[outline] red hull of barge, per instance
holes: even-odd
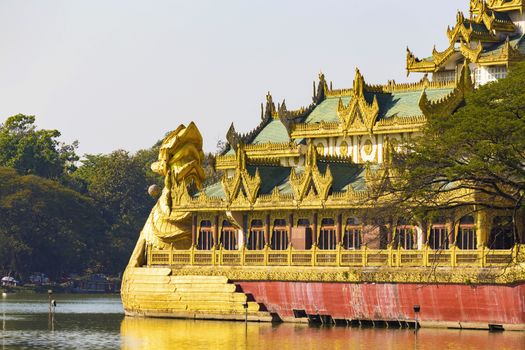
[[[421,309],[418,318],[422,326],[429,326],[459,328],[488,328],[492,325],[500,325],[505,329],[525,330],[525,284],[510,286],[499,285],[409,284],[377,283],[362,284],[318,282],[308,282],[235,281],[245,293],[252,294],[256,301],[265,305],[269,312],[278,314],[285,321],[302,321],[295,318],[293,310],[303,310],[309,315],[330,315],[333,319],[387,321],[415,321],[414,305],[420,305]]]

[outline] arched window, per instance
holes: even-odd
[[[286,224],[286,220],[282,219],[278,219],[274,221],[273,230],[271,240],[271,249],[276,250],[286,250],[289,244],[288,235],[288,228]]]
[[[416,249],[415,228],[413,225],[409,225],[407,220],[403,219],[399,219],[398,224],[396,228],[396,243],[398,247],[408,250]]]
[[[251,224],[250,229],[247,247],[250,250],[262,250],[265,245],[265,240],[264,236],[265,230],[262,220],[252,220]]]
[[[361,237],[362,231],[361,226],[356,218],[347,219],[342,240],[343,245],[344,249],[360,249],[362,243]]]
[[[200,226],[198,239],[197,244],[197,249],[200,250],[210,250],[213,246],[214,245],[213,238],[213,230],[212,226],[211,221],[207,220],[203,221],[201,221]]]
[[[488,247],[491,249],[510,249],[514,246],[515,242],[513,231],[513,221],[511,216],[498,216],[493,219],[492,227],[489,238]]]
[[[433,218],[430,233],[428,240],[429,247],[434,250],[449,249],[449,229],[447,225],[446,219],[443,217],[437,217]]]
[[[221,233],[220,242],[224,250],[234,250],[238,249],[237,244],[237,230],[233,227],[229,221],[225,220],[224,220],[222,224],[222,228]]]
[[[477,248],[477,243],[476,230],[475,226],[474,217],[470,215],[460,218],[459,231],[458,230],[457,244],[456,242],[458,248],[468,250]]]
[[[319,249],[326,250],[335,250],[337,242],[336,241],[336,228],[334,220],[329,218],[326,218],[321,221],[320,231],[318,241],[318,245]]]

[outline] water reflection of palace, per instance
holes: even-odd
[[[490,210],[464,204],[482,202],[484,194],[447,184],[445,193],[437,202],[447,203],[447,196],[458,199],[427,217],[410,216],[406,213],[381,211],[387,201],[372,202],[367,199],[393,179],[392,153],[402,151],[403,141],[419,136],[430,115],[450,116],[463,104],[465,95],[480,85],[505,77],[512,64],[525,59],[524,1],[471,0],[469,17],[458,12],[455,25],[447,31],[449,46],[442,52],[435,50],[430,58],[419,59],[407,51],[407,72],[427,74],[418,83],[370,85],[357,69],[352,88],[334,89],[322,73],[314,87],[312,104],[290,111],[285,102],[275,104],[272,94],[267,94],[259,125],[247,134],[240,135],[232,125],[227,134],[228,145],[216,160],[215,168],[224,172],[222,179],[204,188],[202,138],[195,124],[180,126],[166,137],[159,149],[159,159],[151,168],[165,178],[165,187],[144,227],[123,280],[122,296],[126,312],[130,315],[261,321],[319,322],[323,324],[372,322],[393,326],[419,322],[421,326],[464,328],[525,329],[525,277],[522,267],[525,262],[524,218],[505,210]]]
[[[262,323],[223,322],[140,318],[126,318],[121,323],[122,350],[165,350],[176,348],[181,350],[190,349],[301,349],[358,349],[362,348],[375,349],[431,349],[441,346],[451,350],[486,349],[512,350],[525,348],[525,337],[520,333],[490,333],[461,330],[419,330],[416,340],[413,330],[371,329],[312,327],[302,324],[284,324],[274,325]]]

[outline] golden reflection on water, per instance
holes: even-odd
[[[515,332],[490,333],[486,331],[427,329],[420,329],[416,338],[413,330],[383,329],[361,329],[341,327],[319,328],[301,324],[283,324],[273,325],[265,323],[253,323],[231,322],[136,318],[126,317],[121,324],[122,349],[129,350],[146,349],[156,350],[171,349],[268,349],[272,350],[345,349],[397,349],[401,350],[414,349],[499,349],[525,349],[525,332]]]

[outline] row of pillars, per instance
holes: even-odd
[[[475,220],[473,224],[461,226],[459,220],[448,219],[443,225],[448,231],[448,241],[450,245],[454,245],[460,228],[468,227],[475,229],[478,248],[488,241],[489,233],[489,224],[487,214],[481,211],[474,216]],[[363,226],[363,243],[368,244],[369,248],[383,248],[384,245],[392,243],[394,239],[396,227],[392,219],[390,221],[380,226]],[[319,213],[314,213],[312,222],[308,222],[309,226],[298,225],[298,221],[303,218],[289,214],[287,225],[289,236],[289,241],[293,240],[292,236],[295,220],[297,220],[297,227],[306,227],[311,228],[309,233],[312,244],[317,243],[317,234],[319,227]],[[420,249],[428,242],[428,238],[432,228],[430,223],[422,221],[416,226],[412,226],[415,230],[417,237],[417,244]],[[240,214],[237,221],[242,223],[242,233],[238,238],[240,247],[246,242],[249,227],[248,214]],[[343,214],[337,214],[335,222],[336,243],[338,244],[342,241],[343,223]],[[264,236],[266,245],[270,243],[271,219],[270,213],[264,217],[263,224]],[[219,234],[219,215],[214,215],[211,229],[213,234],[214,244],[217,245]],[[198,231],[198,217],[195,213],[192,218],[192,244],[194,247],[197,243]],[[382,240],[381,237],[387,238]]]

